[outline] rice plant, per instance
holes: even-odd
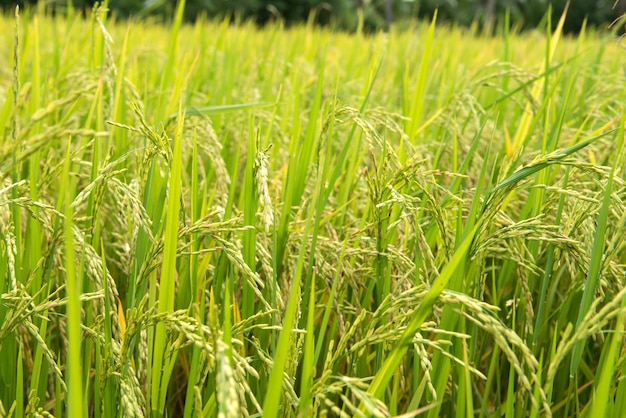
[[[282,416],[485,416],[623,416],[626,412],[624,323],[626,316],[626,199],[624,134],[626,87],[622,44],[610,34],[584,29],[576,38],[562,36],[565,15],[554,30],[519,33],[504,25],[495,37],[431,21],[372,35],[343,33],[308,25],[285,27],[279,22],[260,28],[248,22],[212,21],[182,22],[184,2],[179,3],[173,23],[167,27],[148,21],[116,21],[100,6],[90,16],[47,14],[43,7],[19,11],[0,20],[0,416],[189,417]]]

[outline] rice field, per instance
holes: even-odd
[[[248,22],[205,21],[182,25],[182,1],[170,26],[151,21],[117,21],[100,8],[85,17],[29,9],[0,17],[0,417],[307,417],[311,416],[368,417],[613,417],[626,416],[626,286],[626,200],[624,132],[626,93],[625,50],[617,36],[588,29],[573,37],[540,28],[523,34],[503,24],[496,36],[431,22],[398,25],[390,33],[348,34],[309,25],[284,27],[279,21],[261,29]]]

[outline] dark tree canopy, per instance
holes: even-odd
[[[464,25],[475,23],[481,25],[498,23],[508,11],[513,22],[525,28],[536,27],[544,18],[548,10],[549,4],[552,4],[553,24],[557,21],[568,0],[457,0],[453,2],[448,0],[187,0],[185,18],[192,21],[202,14],[211,17],[235,16],[245,19],[252,19],[261,24],[273,19],[283,19],[287,24],[305,21],[313,15],[318,23],[325,24],[332,23],[341,28],[351,30],[356,27],[358,20],[357,10],[361,11],[366,28],[374,30],[385,27],[392,19],[401,20],[407,17],[428,18],[438,9],[438,20],[453,22]],[[579,30],[584,20],[590,25],[606,28],[610,22],[626,11],[626,0],[619,0],[616,5],[614,0],[571,0],[565,30],[571,32]],[[168,19],[176,5],[176,0],[108,0],[108,6],[118,17],[152,14]],[[49,3],[49,7],[64,8],[71,3],[75,8],[86,9],[94,5],[95,0],[57,0]],[[6,9],[16,5],[35,4],[37,0],[0,0],[0,6]]]

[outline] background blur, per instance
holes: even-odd
[[[454,22],[466,26],[475,24],[484,29],[494,28],[503,21],[508,10],[511,23],[523,29],[538,27],[552,3],[553,26],[564,9],[567,0],[356,0],[187,0],[186,19],[192,21],[203,14],[208,17],[222,18],[228,16],[254,20],[260,24],[280,18],[287,24],[305,21],[310,18],[320,24],[330,24],[339,29],[350,30],[357,28],[360,15],[365,30],[378,30],[387,28],[391,22],[402,22],[412,18],[429,19],[438,8],[438,21]],[[586,18],[588,25],[606,29],[612,21],[626,12],[626,0],[571,0],[565,30],[569,32],[577,32]],[[153,16],[167,20],[175,9],[176,0],[110,0],[107,7],[119,17],[138,17]],[[44,2],[46,6],[58,11],[70,5],[76,8],[85,9],[94,5],[94,0],[56,0]],[[0,0],[0,6],[6,9],[14,8],[16,0]],[[37,0],[16,2],[22,6],[37,3]]]

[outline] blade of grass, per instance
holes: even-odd
[[[114,363],[112,351],[113,343],[112,324],[111,315],[112,303],[108,281],[106,277],[107,270],[106,257],[104,251],[105,246],[101,243],[101,251],[102,269],[104,278],[103,283],[104,303],[105,307],[104,316],[104,343],[100,348],[102,363],[100,361],[96,366],[97,373],[96,377],[103,376],[107,369],[107,365],[113,369]],[[111,376],[107,376],[104,380],[97,379],[102,384],[104,384],[104,388],[98,387],[96,392],[104,393],[103,405],[101,409],[104,417],[114,416],[118,408],[116,400],[116,390],[115,379]],[[96,409],[97,413],[101,412]]]
[[[159,288],[158,311],[161,315],[173,312],[175,295],[174,291],[177,272],[176,263],[176,258],[178,239],[178,227],[180,208],[182,161],[182,150],[184,114],[181,112],[177,120],[176,133],[174,140],[174,147],[170,170],[166,220],[164,235],[164,250]],[[165,356],[167,347],[168,336],[163,322],[159,322],[156,326],[153,353],[152,375],[151,388],[152,402],[151,409],[153,414],[162,414],[164,410],[169,379]],[[175,354],[170,352],[168,356],[175,357]]]
[[[291,347],[291,335],[294,329],[296,314],[300,301],[301,290],[300,289],[303,272],[304,263],[306,256],[306,233],[301,244],[297,263],[293,281],[291,285],[286,309],[284,314],[282,328],[280,332],[278,340],[271,370],[268,381],[268,389],[263,402],[263,418],[276,418],[282,405],[281,398],[283,387],[284,371]]]
[[[449,281],[459,266],[465,262],[469,250],[478,226],[475,226],[467,235],[464,240],[459,246],[450,260],[441,272],[440,276],[434,282],[426,295],[414,312],[413,317],[398,341],[369,386],[368,392],[382,400],[383,393],[395,371],[404,357],[415,334],[420,328],[425,320],[432,311],[432,307],[441,293],[446,287]]]
[[[275,275],[282,271],[286,247],[289,234],[288,225],[293,215],[292,210],[294,206],[298,204],[302,197],[309,170],[319,139],[317,135],[318,117],[322,103],[324,62],[321,61],[309,120],[303,138],[299,138],[299,129],[297,124],[294,128],[290,145],[290,154],[296,157],[289,164],[285,181],[286,185],[283,197],[284,204],[276,232],[277,235],[274,248]],[[293,105],[298,107],[297,103]]]
[[[595,295],[597,284],[601,274],[603,257],[605,245],[605,235],[607,230],[611,200],[611,196],[613,192],[613,180],[615,169],[613,165],[608,179],[597,221],[597,226],[595,230],[593,247],[591,252],[589,269],[587,273],[587,277],[585,281],[583,294],[578,313],[578,318],[576,324],[576,330],[580,324],[588,313]],[[570,366],[570,376],[576,376],[578,372],[581,359],[582,359],[585,341],[581,340],[576,342],[573,348]]]
[[[417,129],[422,123],[425,102],[427,81],[432,65],[430,61],[437,18],[437,10],[435,10],[427,35],[425,42],[423,44],[423,53],[420,62],[417,78],[414,89],[408,116],[410,117],[406,131],[409,136],[409,141],[414,143]]]
[[[190,287],[193,293],[192,306],[195,304],[199,305],[199,311],[196,318],[201,324],[204,320],[205,304],[205,299],[203,296],[203,282],[198,273],[198,254],[194,254],[200,249],[200,240],[196,233],[191,236],[191,252],[189,264]],[[199,220],[201,211],[201,198],[202,192],[199,188],[198,181],[198,168],[199,162],[197,136],[194,131],[193,140],[191,162],[191,183],[190,187],[191,191],[190,202],[192,224]],[[184,418],[190,418],[194,407],[195,390],[200,370],[199,366],[201,351],[200,347],[194,346],[192,353],[187,391],[185,399]]]
[[[253,117],[250,115],[248,123],[248,142],[246,163],[243,186],[243,192],[241,197],[244,215],[244,225],[250,228],[243,232],[242,243],[242,249],[244,260],[248,265],[252,271],[256,271],[256,217],[258,197],[255,185],[255,175],[254,170],[257,153],[258,136],[255,132]],[[246,319],[253,315],[255,311],[255,296],[251,285],[247,281],[243,281],[242,286],[242,318]]]
[[[178,59],[177,54],[178,38],[183,19],[186,0],[177,0],[177,5],[169,36],[169,40],[167,52],[167,61],[164,66],[164,70],[161,74],[160,88],[159,90],[157,111],[156,114],[161,116],[161,120],[167,120],[168,110],[169,105],[174,106],[177,101],[166,101],[168,88],[173,85],[174,70],[178,66],[174,64]],[[179,113],[181,112],[182,108],[179,108]]]
[[[16,383],[15,414],[16,418],[24,418],[24,375],[23,370],[24,366],[23,361],[23,352],[21,344],[18,349],[16,377]]]
[[[538,302],[538,306],[535,321],[535,325],[533,333],[533,346],[537,349],[539,348],[537,344],[547,324],[545,316],[547,289],[553,275],[553,268],[555,260],[555,250],[554,246],[550,246],[547,253],[546,264],[542,281]],[[565,203],[565,194],[561,194],[558,205],[555,220],[555,225],[560,225]],[[567,189],[569,174],[570,170],[567,167],[563,180],[562,187],[565,191]]]
[[[302,363],[302,369],[300,395],[300,400],[298,408],[300,416],[313,416],[312,393],[313,380],[315,376],[315,281],[313,278],[310,282],[311,288],[309,292],[309,305],[306,326],[306,332]]]
[[[186,107],[183,111],[186,117],[195,116],[208,116],[244,110],[258,109],[277,106],[277,103],[265,102],[261,102],[259,103],[246,103],[223,105],[217,105],[201,107]],[[178,112],[170,114],[169,119],[176,119],[178,116]]]
[[[459,207],[457,222],[455,242],[457,252],[459,247],[466,240],[469,234],[473,236],[483,220],[480,216],[481,204],[485,179],[487,179],[488,165],[485,161],[481,168],[471,205],[464,225],[463,222],[463,209]],[[436,392],[437,400],[443,396],[449,377],[451,366],[450,359],[441,352],[436,352],[431,362],[433,368],[434,380],[433,384]],[[458,314],[449,306],[445,306],[442,315],[440,327],[448,331],[466,333],[463,318],[459,318]],[[461,291],[464,285],[471,287],[473,286],[465,281],[467,275],[465,262],[463,262],[450,278],[448,286],[452,291]],[[429,411],[428,418],[441,415],[442,403]],[[459,365],[455,367],[455,375],[463,376],[465,372]],[[491,140],[485,153],[488,155],[491,148]],[[440,339],[448,339],[451,337],[443,335]],[[459,350],[454,350],[457,356]]]
[[[73,209],[71,204],[73,196],[73,189],[70,178],[71,156],[71,138],[68,143],[61,184],[64,194],[65,209],[64,214],[64,224],[65,260],[64,264],[66,277],[67,303],[68,351],[66,383],[68,389],[66,401],[68,415],[74,417],[85,417],[83,406],[83,378],[81,347],[81,304],[80,299],[82,279],[77,275],[76,270],[74,239]]]
[[[597,140],[603,137],[615,132],[615,130],[611,130],[594,136],[584,141],[562,150],[557,150],[552,153],[547,154],[534,164],[519,169],[506,179],[497,185],[493,190],[495,192],[506,188],[536,173],[552,164],[558,163],[561,160],[568,156],[573,154],[582,149],[588,146]]]
[[[619,333],[612,333],[609,337],[609,341],[604,343],[599,368],[599,373],[596,373],[596,379],[594,383],[594,388],[589,417],[599,417],[616,416],[610,413],[613,408],[611,389],[614,382],[613,377],[618,369],[619,363],[618,358],[620,349],[622,346],[622,338],[619,332],[624,327],[624,314],[621,310],[615,324],[615,329]],[[622,304],[623,309],[626,305],[626,300]]]

